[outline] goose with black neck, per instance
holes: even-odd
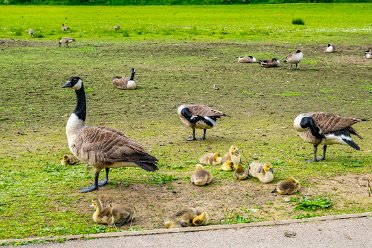
[[[147,153],[139,143],[127,137],[119,131],[105,127],[85,126],[86,112],[86,98],[84,89],[83,80],[79,77],[72,77],[64,84],[63,88],[70,88],[74,90],[77,98],[75,110],[69,118],[66,127],[66,133],[68,141],[68,145],[70,150],[79,160],[93,166],[95,173],[93,185],[81,189],[82,193],[94,191],[107,184],[109,180],[109,174],[110,168],[129,167],[140,167],[145,170],[153,172],[158,169],[157,164],[157,159],[153,156]],[[99,172],[104,169],[106,173],[104,180],[99,181]]]

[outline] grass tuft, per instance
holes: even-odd
[[[322,210],[330,208],[333,204],[332,200],[328,197],[313,197],[315,198],[308,197],[304,197],[302,198],[292,198],[291,201],[293,200],[299,203],[298,204],[295,208],[297,210],[314,211],[322,209]]]
[[[304,23],[303,19],[299,18],[295,18],[292,20],[292,24],[297,25],[305,25],[305,21]]]

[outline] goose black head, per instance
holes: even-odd
[[[72,77],[61,87],[64,88],[71,88],[75,90],[80,90],[83,86],[83,82],[81,78],[76,76]]]
[[[310,114],[306,113],[305,114],[301,114],[297,116],[294,120],[294,121],[293,125],[296,130],[297,131],[302,132],[300,131],[305,131],[309,126],[309,124]]]
[[[277,58],[272,58],[272,61],[277,61]]]
[[[366,53],[364,54],[368,54],[370,51],[370,50],[368,50],[364,52]]]
[[[299,50],[297,50],[296,53],[301,53],[301,51]]]

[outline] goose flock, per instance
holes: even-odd
[[[100,126],[89,126],[85,124],[87,111],[86,106],[86,98],[83,80],[79,77],[73,75],[62,87],[69,88],[75,91],[76,97],[76,107],[67,122],[66,129],[68,144],[72,156],[65,155],[61,162],[63,165],[74,164],[78,161],[84,162],[94,168],[94,180],[92,185],[82,188],[81,192],[85,193],[94,191],[108,184],[110,169],[122,167],[138,167],[150,172],[158,170],[158,159],[146,152],[142,145],[114,129]],[[352,139],[352,134],[362,139],[360,135],[352,126],[356,123],[367,120],[362,118],[342,116],[330,113],[320,112],[302,113],[295,117],[293,123],[294,129],[303,140],[313,145],[314,151],[313,158],[306,161],[313,162],[318,162],[326,159],[327,146],[334,144],[348,145],[357,151],[361,149]],[[271,163],[254,161],[246,168],[241,162],[240,152],[236,146],[232,145],[226,154],[222,156],[217,152],[209,152],[201,157],[195,167],[195,171],[191,174],[190,181],[196,186],[205,186],[211,184],[214,178],[211,172],[203,166],[214,165],[220,165],[222,171],[233,171],[233,177],[238,180],[245,180],[249,178],[256,178],[262,183],[271,183],[274,179],[274,172]],[[181,104],[177,109],[178,116],[182,123],[192,129],[192,135],[186,141],[206,140],[206,130],[215,128],[218,119],[228,116],[221,111],[203,104]],[[91,203],[95,209],[93,220],[97,223],[107,224],[113,226],[121,226],[133,219],[133,211],[129,208],[113,204],[103,204],[99,198]],[[166,228],[206,225],[209,219],[208,213],[193,209],[182,209],[167,219],[164,223]],[[287,180],[279,181],[272,192],[284,195],[293,194],[300,190],[300,182],[290,175]],[[124,77],[116,76],[112,78],[113,85],[119,89],[136,89],[136,83],[134,79],[136,70],[132,67],[130,77]],[[278,59],[274,58],[270,60],[258,60],[252,55],[238,57],[238,63],[257,63],[266,68],[277,67],[281,64]],[[296,67],[304,58],[302,51],[298,50],[285,58],[284,62]],[[59,43],[67,46],[75,39],[67,38],[62,38]],[[328,53],[335,52],[335,47],[329,43],[323,52]],[[323,157],[317,157],[317,149],[319,145],[323,145]],[[203,134],[200,139],[196,137],[196,129],[203,129]],[[105,169],[105,180],[99,180],[99,173]],[[365,53],[365,58],[372,58],[371,53],[368,49]],[[61,29],[66,32],[69,28],[63,24]]]

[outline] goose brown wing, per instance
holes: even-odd
[[[144,150],[141,145],[125,136],[125,135],[113,129],[104,127],[85,127],[78,136],[75,143],[77,148],[80,148],[80,156],[85,156],[86,160],[87,160],[94,164],[100,165],[111,164],[117,162],[131,162],[135,163],[144,169],[149,171],[153,171],[157,169],[156,162],[157,164],[157,159],[146,152]]]
[[[361,121],[361,119],[352,117],[347,117],[339,116],[334,114],[322,112],[316,112],[318,113],[313,113],[312,116],[317,125],[321,130],[324,133],[328,133],[340,130],[349,128],[352,125],[356,123]]]
[[[209,107],[204,105],[189,105],[188,107],[192,115],[206,116],[213,117],[217,117],[226,116],[222,112]]]

